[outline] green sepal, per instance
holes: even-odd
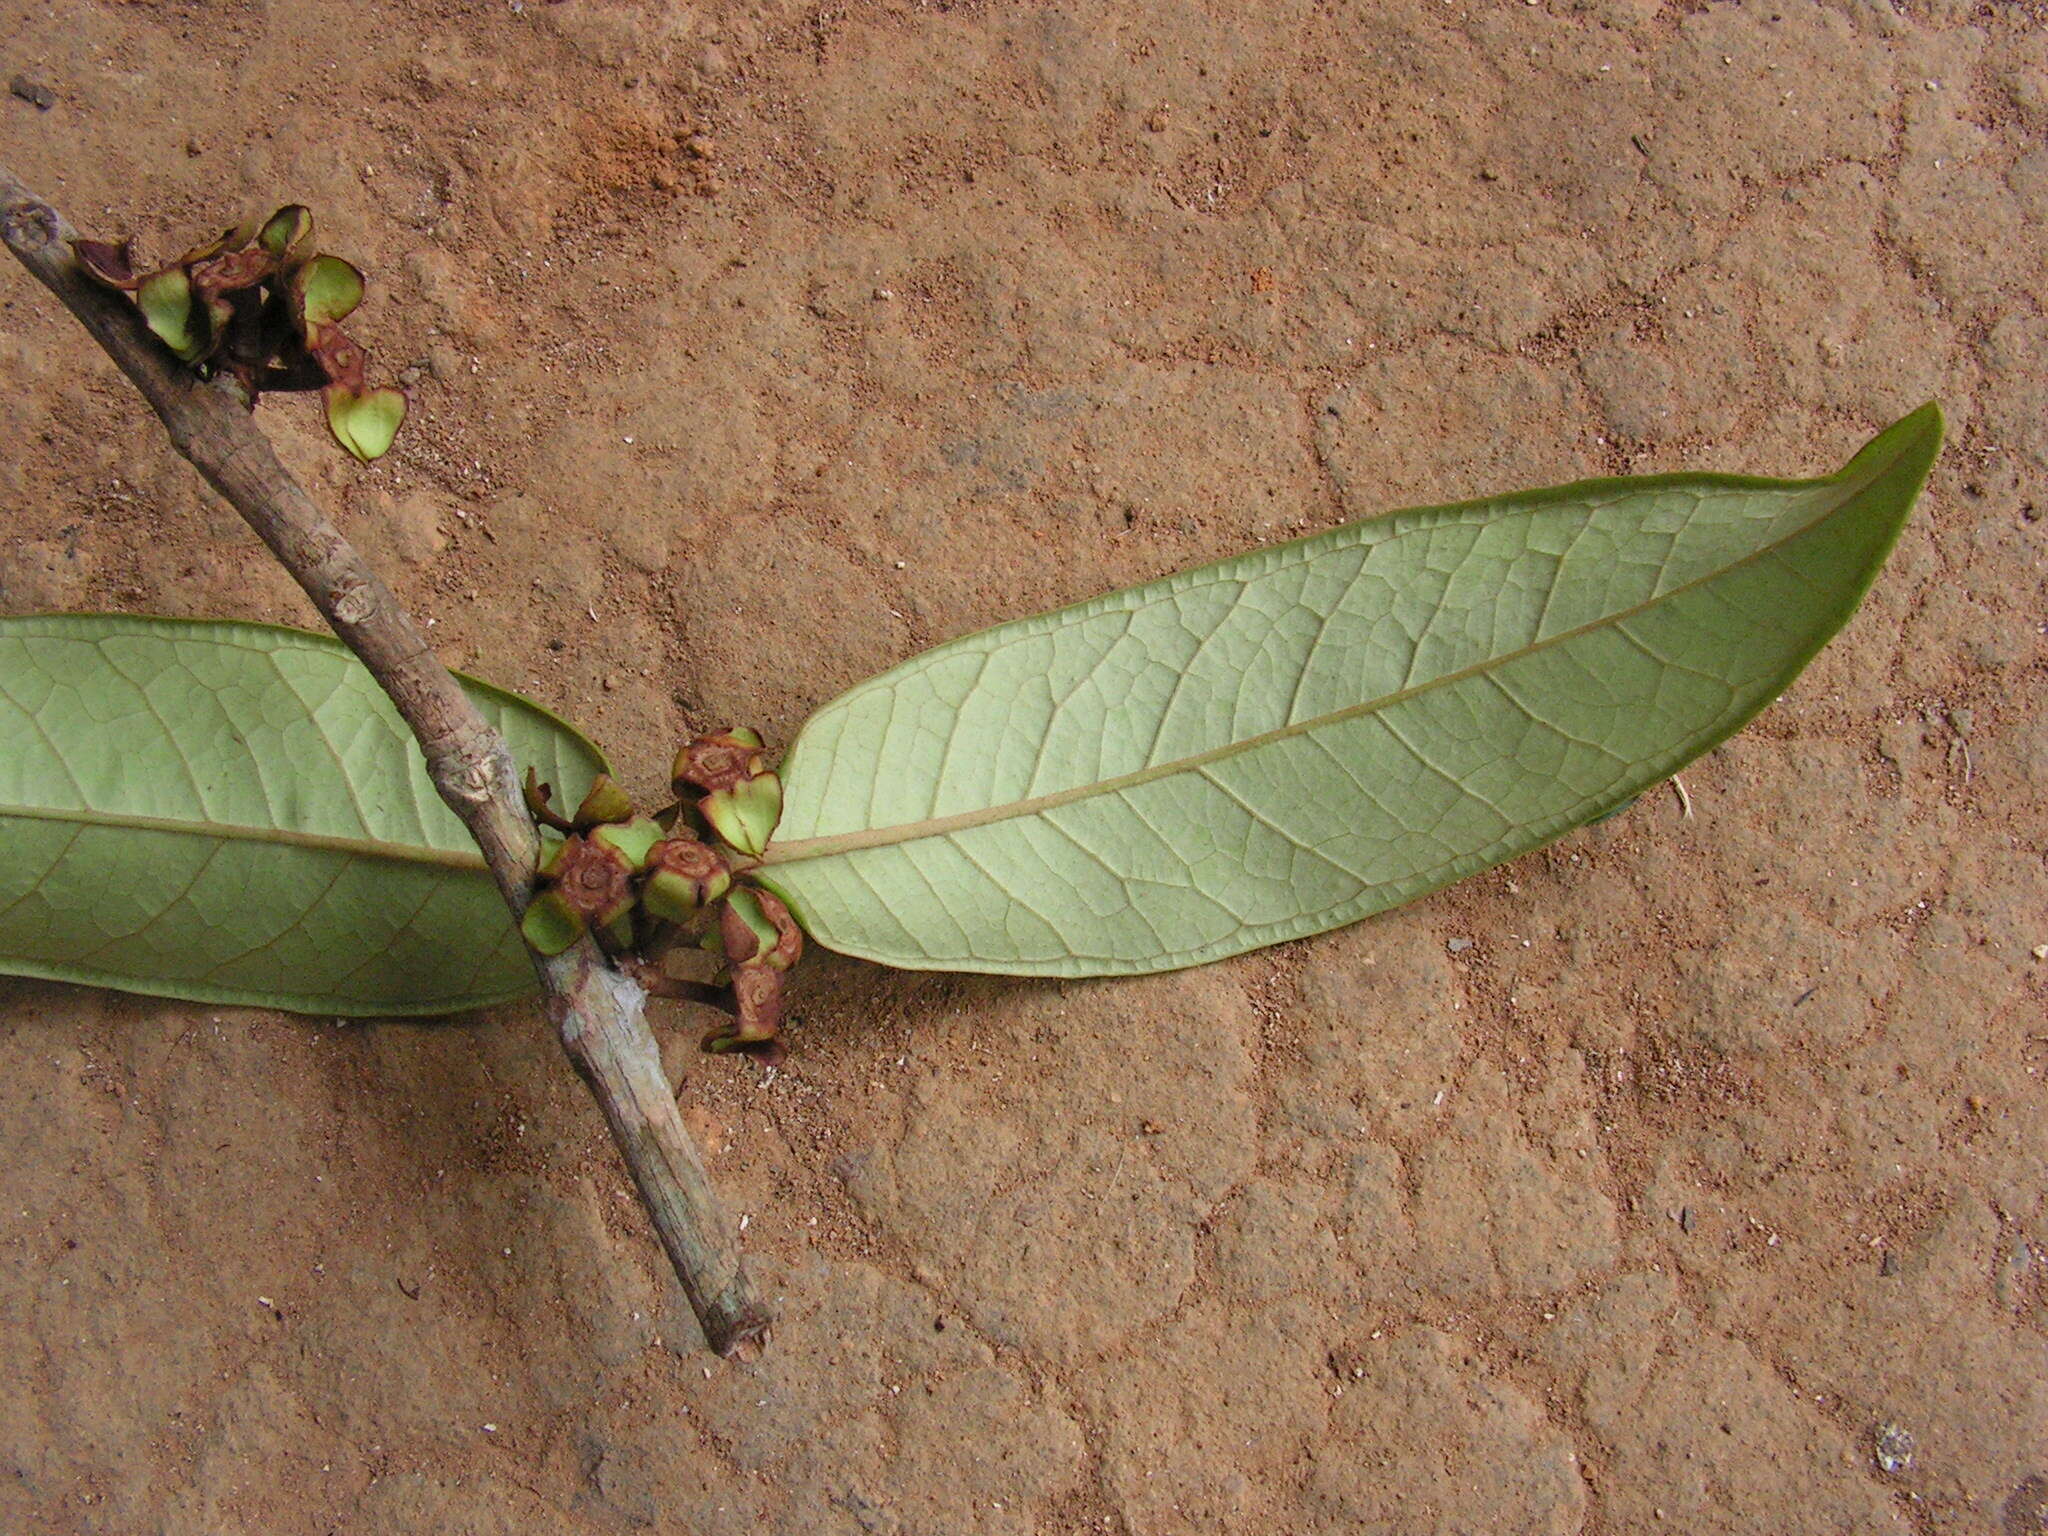
[[[189,249],[179,259],[179,265],[188,266],[212,260],[226,253],[242,249],[255,238],[261,223],[260,217],[253,217],[225,230],[216,239]]]
[[[293,266],[310,255],[314,225],[310,210],[301,205],[288,205],[277,210],[264,224],[257,236],[257,242],[282,266]]]
[[[779,776],[765,772],[728,790],[713,791],[699,802],[699,810],[720,838],[737,851],[758,858],[763,854],[782,813],[782,796]]]
[[[607,774],[600,774],[594,780],[572,818],[577,827],[586,829],[604,824],[625,822],[634,816],[635,809],[631,799]]]
[[[136,288],[136,301],[150,330],[185,362],[195,362],[205,354],[205,340],[201,328],[195,324],[192,289],[189,277],[182,268],[172,267],[151,275]]]
[[[635,937],[631,906],[605,924],[600,931],[600,938],[605,947],[613,953],[624,953],[633,949],[635,944]]]
[[[641,891],[641,906],[653,917],[676,923],[687,923],[703,908],[697,899],[698,887],[696,882],[674,872],[656,869],[647,879]]]
[[[588,931],[585,921],[554,888],[537,892],[528,905],[521,919],[521,933],[530,947],[541,955],[552,956],[565,952]]]
[[[557,839],[551,843],[543,839],[541,856],[537,871],[539,878],[551,880],[559,877],[565,855],[569,846],[569,839]]]
[[[645,869],[651,849],[664,838],[663,830],[652,816],[640,815],[626,821],[601,824],[590,833],[592,839],[612,848],[625,858],[635,874]]]
[[[374,389],[358,394],[346,389],[331,387],[326,392],[328,422],[334,438],[360,462],[369,463],[389,450],[406,414],[407,401],[403,390],[392,387]]]
[[[768,953],[778,943],[779,935],[775,925],[762,908],[758,894],[753,888],[743,886],[731,891],[727,899],[727,910],[742,923],[755,939],[756,945],[752,955],[736,957],[744,960]],[[736,946],[729,942],[726,948],[728,955],[732,954]]]
[[[364,280],[360,271],[351,264],[329,253],[313,256],[291,276],[290,285],[295,307],[302,325],[308,334],[317,326],[342,320],[361,303],[364,293]]]

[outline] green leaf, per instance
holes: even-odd
[[[437,798],[413,740],[366,670],[334,639],[256,624],[65,614],[0,621],[0,971],[205,1001],[361,1016],[442,1013],[500,1002],[529,992],[535,980],[510,918],[465,829]],[[465,679],[483,714],[507,736],[516,758],[576,795],[604,765],[596,749],[560,720],[512,694]]]
[[[1939,448],[1943,422],[1931,403],[1878,436],[1838,475],[1804,482],[1692,474],[1594,482],[1388,515],[947,643],[842,695],[806,723],[784,764],[786,810],[760,878],[824,945],[899,966],[1071,976],[1167,970],[1318,932],[1397,905],[1540,845],[1610,810],[1721,741],[1775,699],[1856,608],[1894,542]]]

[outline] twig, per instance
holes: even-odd
[[[228,385],[202,383],[159,346],[132,305],[84,276],[69,245],[78,232],[0,165],[0,231],[13,255],[69,308],[157,411],[174,445],[253,528],[381,685],[417,738],[437,790],[471,832],[515,917],[528,901],[537,847],[509,750],[502,737],[483,720],[402,606],[283,466]],[[763,1342],[771,1317],[752,1284],[677,1107],[645,1016],[645,991],[611,967],[588,940],[557,958],[536,961],[547,1011],[568,1054],[601,1106],[711,1347],[724,1356],[749,1352]]]

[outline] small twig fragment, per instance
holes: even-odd
[[[1692,820],[1694,816],[1693,802],[1681,777],[1675,774],[1669,779],[1681,804],[1682,819]]]

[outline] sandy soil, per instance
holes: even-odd
[[[389,460],[359,472],[327,445],[308,401],[267,404],[262,421],[463,663],[577,717],[647,789],[685,728],[751,721],[778,738],[838,689],[942,637],[1386,507],[1618,469],[1828,470],[1883,421],[1938,395],[1955,429],[1926,501],[1863,614],[1777,708],[1686,775],[1695,816],[1659,792],[1618,820],[1378,922],[1186,975],[1068,986],[898,975],[825,956],[803,976],[795,1054],[778,1076],[694,1054],[696,1017],[664,1019],[683,1095],[785,1320],[757,1366],[705,1355],[589,1103],[534,1012],[374,1028],[0,981],[0,1522],[21,1533],[905,1533],[2041,1532],[2048,1529],[2048,828],[2043,476],[2048,470],[2048,14],[2023,3],[1605,0],[1235,6],[358,4],[0,3],[0,65],[55,99],[0,98],[0,153],[85,225],[172,242],[242,211],[303,199],[374,281],[358,334],[414,388],[416,419]],[[88,606],[310,622],[310,612],[170,453],[112,371],[12,266],[0,274],[0,611]]]

